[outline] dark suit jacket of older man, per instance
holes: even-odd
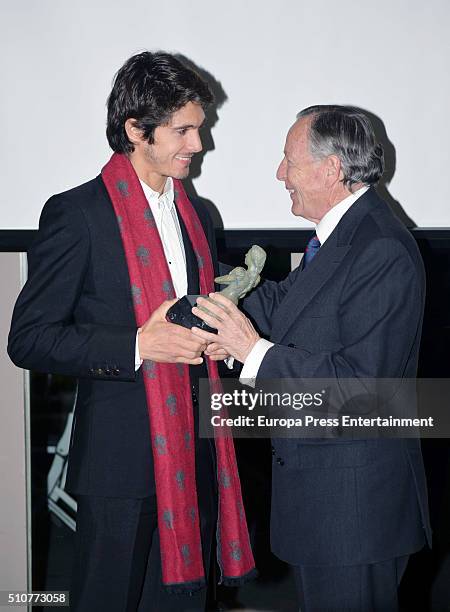
[[[321,378],[326,379],[377,378],[415,378],[425,298],[424,268],[417,247],[410,235],[372,187],[350,208],[308,266],[296,268],[282,283],[266,282],[245,300],[245,309],[262,334],[276,344],[264,356],[257,378]],[[431,540],[425,477],[419,440],[380,439],[367,440],[273,439],[273,467],[271,529],[271,547],[277,556],[293,565],[320,565],[337,566],[369,564],[410,554]]]

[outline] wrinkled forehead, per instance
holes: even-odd
[[[300,155],[309,152],[309,130],[311,122],[311,117],[303,117],[296,120],[289,130],[286,138],[285,151],[286,155]]]

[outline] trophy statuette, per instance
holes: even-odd
[[[227,274],[214,279],[216,283],[226,285],[219,293],[231,300],[236,306],[239,299],[243,298],[249,291],[257,286],[260,281],[260,273],[264,266],[266,259],[266,254],[264,250],[257,245],[253,245],[246,254],[245,259],[245,264],[248,268],[240,267],[235,267]],[[216,329],[209,326],[201,319],[192,313],[192,309],[196,304],[198,295],[186,295],[177,301],[167,312],[166,319],[170,322],[180,325],[189,329],[194,326],[212,333],[217,333]],[[213,301],[210,297],[204,296],[208,300]]]

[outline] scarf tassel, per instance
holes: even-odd
[[[183,594],[188,596],[193,594],[198,591],[206,587],[206,584],[204,580],[185,582],[177,584],[165,584],[164,587],[165,591],[170,594]]]
[[[258,572],[254,567],[246,574],[241,576],[235,577],[223,577],[219,584],[229,587],[237,587],[241,586],[254,579],[258,577]]]

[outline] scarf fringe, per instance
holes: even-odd
[[[170,594],[183,594],[187,596],[193,595],[196,592],[207,587],[205,581],[194,581],[190,582],[177,584],[168,584],[164,585],[165,591]],[[223,577],[219,584],[228,587],[239,587],[257,578],[259,574],[257,570],[254,568],[244,575],[237,577]]]
[[[229,587],[238,587],[243,585],[257,578],[259,574],[255,567],[246,574],[242,576],[236,577],[228,577],[224,576],[219,584]]]
[[[206,582],[203,580],[197,580],[199,581],[194,581],[176,584],[164,584],[164,589],[167,593],[172,594],[183,594],[187,596],[190,596],[202,589],[206,587]]]

